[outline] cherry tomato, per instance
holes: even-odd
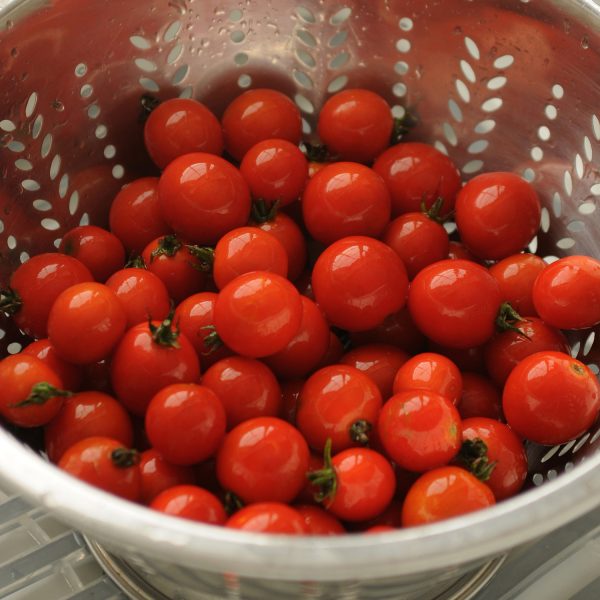
[[[276,138],[286,140],[296,145],[300,142],[302,131],[300,111],[288,97],[276,90],[259,88],[246,91],[234,99],[226,108],[221,121],[223,129],[226,150],[236,161],[241,161],[248,150],[256,144],[264,140]]]
[[[139,501],[141,492],[140,475],[138,465],[139,456],[136,451],[125,448],[120,441],[105,437],[97,436],[86,438],[76,443],[64,452],[58,464],[59,468],[80,479],[103,490],[132,501]]]
[[[0,310],[13,316],[14,321],[19,328],[27,334],[36,338],[47,338],[47,323],[50,310],[55,300],[61,292],[75,284],[88,281],[93,281],[93,276],[85,265],[76,259],[59,253],[44,253],[32,257],[18,267],[11,275],[8,289],[0,291]]]
[[[506,257],[489,268],[489,272],[495,277],[499,284],[503,300],[509,303],[521,316],[537,316],[532,297],[533,285],[538,275],[547,264],[540,257],[527,253],[523,253]]]
[[[288,256],[286,250],[276,237],[267,232],[255,227],[239,227],[227,232],[218,242],[214,251],[213,276],[216,286],[221,289],[238,276],[253,271],[265,271],[275,273],[287,278],[288,266]]]
[[[296,415],[300,397],[300,393],[304,383],[304,379],[293,379],[281,382],[282,404],[279,416],[291,424],[296,426]]]
[[[71,364],[59,357],[51,343],[47,338],[44,338],[33,342],[27,346],[22,350],[22,354],[33,356],[39,359],[58,375],[65,389],[74,392],[81,388],[83,375],[82,370],[79,366]]]
[[[317,131],[321,140],[326,146],[330,153],[341,159],[367,163],[372,162],[379,154],[389,146],[393,127],[393,119],[389,105],[382,97],[371,91],[364,89],[346,89],[331,96],[322,107],[318,118]]]
[[[305,524],[306,533],[310,535],[339,535],[345,533],[345,529],[339,520],[322,508],[318,506],[310,505],[295,505],[294,508],[299,512],[303,519]]]
[[[486,345],[484,353],[487,372],[497,386],[502,387],[513,368],[526,357],[537,352],[550,351],[569,353],[569,345],[564,335],[558,330],[544,323],[540,318],[530,317],[513,325],[518,331],[512,329],[497,333]]]
[[[421,331],[432,340],[440,344],[455,348],[469,348],[482,344],[492,337],[495,330],[495,322],[502,300],[498,284],[485,268],[475,263],[456,259],[446,259],[433,264],[420,271],[414,279],[409,290],[408,305],[412,317]]]
[[[240,170],[249,186],[252,197],[269,202],[278,202],[280,206],[285,206],[298,199],[302,192],[308,178],[308,163],[306,158],[298,147],[286,140],[280,139],[268,139],[257,143],[246,152],[240,166]]]
[[[155,177],[144,177],[133,181],[122,188],[115,197],[111,205],[109,215],[110,229],[120,240],[128,252],[139,254],[154,239],[171,233],[171,229],[164,220],[160,207],[158,196],[158,185],[159,179]]]
[[[269,366],[278,377],[285,378],[305,377],[315,369],[328,350],[330,339],[330,331],[327,323],[318,306],[311,300],[302,295],[302,319],[301,324],[293,339],[289,342],[285,348],[274,354],[264,358],[264,362]]]
[[[120,240],[112,233],[102,228],[91,225],[87,225],[74,228],[65,233],[59,246],[59,251],[80,260],[90,271],[97,282],[104,282],[115,272],[123,268],[125,261],[125,250]]]
[[[407,527],[430,523],[450,518],[485,508],[495,504],[495,498],[490,488],[464,469],[453,466],[446,466],[424,473],[413,485],[406,496],[402,509],[402,526]]]
[[[494,172],[477,175],[458,192],[455,209],[455,219],[461,240],[472,253],[483,259],[495,260],[502,259],[518,252],[531,241],[540,226],[541,206],[537,193],[529,183],[516,174],[508,172]]]
[[[503,392],[503,409],[507,422],[516,433],[536,443],[550,445],[561,444],[576,438],[587,430],[595,420],[600,409],[600,384],[594,374],[586,365],[564,353],[547,351],[536,353],[525,358],[512,370],[506,381]]]
[[[369,435],[376,423],[382,404],[381,395],[377,386],[368,375],[351,366],[345,365],[332,365],[321,369],[308,378],[301,392],[296,418],[297,426],[310,446],[316,450],[323,450],[329,439],[334,453],[356,445],[366,445],[369,441]]]
[[[462,378],[459,369],[451,360],[440,354],[429,352],[418,354],[407,360],[399,367],[393,381],[393,393],[397,393],[416,389],[432,391],[444,396],[456,406],[460,401],[462,389]]]
[[[217,497],[209,491],[194,485],[177,485],[161,492],[150,502],[149,508],[177,517],[214,525],[223,525],[228,519],[223,505]]]
[[[428,390],[410,390],[395,394],[384,405],[379,416],[378,434],[388,456],[401,467],[410,471],[421,472],[443,466],[451,461],[459,451],[461,443],[461,421],[458,411],[446,397]]]
[[[249,419],[264,416],[277,416],[280,412],[282,400],[280,386],[272,371],[260,361],[250,358],[238,356],[231,356],[214,363],[203,375],[202,384],[210,389],[218,396],[224,407],[228,430]]]
[[[545,267],[535,281],[532,294],[534,305],[538,315],[548,324],[561,329],[579,329],[591,327],[600,323],[600,261],[587,256],[574,255],[563,258]]]
[[[128,330],[119,342],[111,361],[111,382],[117,397],[129,411],[139,416],[143,416],[153,396],[160,390],[168,385],[178,383],[197,383],[200,378],[200,370],[199,361],[193,347],[186,337],[173,328],[171,321],[168,319],[162,322],[154,321],[147,323],[141,323]]]
[[[45,363],[36,357],[25,354],[17,354],[8,356],[0,361],[0,380],[2,384],[2,393],[0,397],[0,413],[8,422],[24,427],[35,427],[44,425],[53,419],[59,412],[64,399],[68,392],[62,390],[63,383],[57,374]]]
[[[325,244],[329,244],[346,236],[359,235],[378,237],[383,233],[390,220],[391,200],[383,179],[370,168],[357,163],[347,162],[336,162],[324,167],[310,179],[302,197],[302,209],[305,226],[313,238]]]
[[[257,502],[244,507],[231,516],[224,525],[228,527],[258,533],[297,535],[303,535],[307,533],[304,519],[297,510],[285,504],[278,502]]]
[[[358,347],[346,353],[340,360],[341,363],[354,367],[367,375],[377,386],[384,401],[388,399],[393,393],[393,386],[394,378],[399,369],[409,358],[407,353],[394,346],[383,344],[370,344]]]
[[[358,236],[341,239],[332,244],[319,256],[313,270],[312,283],[317,303],[324,312],[327,319],[334,325],[350,331],[361,331],[371,329],[381,324],[385,318],[401,309],[406,301],[408,282],[405,268],[400,258],[386,245],[373,238]]]
[[[384,180],[390,192],[392,201],[392,213],[394,217],[409,212],[418,212],[421,208],[422,202],[428,210],[438,198],[442,198],[444,202],[440,213],[440,217],[446,217],[452,212],[461,183],[459,172],[450,159],[431,145],[417,142],[403,142],[389,148],[378,157],[372,167]]]
[[[482,417],[475,417],[463,421],[462,426],[463,447],[459,456],[459,464],[468,468],[486,484],[493,491],[496,502],[514,495],[521,490],[527,475],[527,458],[523,444],[515,433],[506,425],[496,420]],[[473,444],[469,446],[463,445],[466,440],[473,442],[483,442],[485,449],[478,443],[481,452],[477,451],[477,445]]]
[[[88,282],[77,284],[68,288],[57,297],[50,311],[48,319],[48,338],[60,357],[73,364],[88,364],[100,361],[108,357],[124,333],[127,320],[125,312],[115,293],[104,284]]]
[[[464,371],[461,373],[463,386],[461,398],[458,405],[458,409],[462,419],[474,417],[485,417],[498,420],[502,417],[502,402],[501,393],[491,380],[479,374]]]
[[[49,459],[56,464],[67,449],[79,441],[88,437],[98,436],[107,437],[117,440],[125,447],[131,447],[133,443],[133,430],[130,417],[122,405],[114,398],[104,393],[96,391],[83,391],[65,399],[59,412],[46,426],[44,431],[45,449]]]
[[[448,259],[459,259],[466,260],[474,262],[478,262],[480,260],[472,254],[462,243],[454,240],[450,240],[449,243]]]
[[[224,343],[235,352],[242,355],[255,358],[271,355],[285,348],[295,335],[300,326],[302,318],[302,304],[299,293],[291,283],[278,274],[256,271],[238,277],[226,285],[220,292],[215,305],[215,322],[217,333]]]
[[[215,115],[203,104],[195,99],[173,98],[162,102],[152,110],[147,119],[144,128],[144,140],[146,149],[154,162],[160,169],[164,169],[171,161],[182,155],[194,152],[203,152],[219,155],[223,152],[223,136],[219,122]]]
[[[217,476],[223,488],[232,492],[244,502],[291,502],[298,494],[304,485],[309,462],[309,450],[306,442],[298,430],[283,420],[272,417],[261,417],[246,420],[227,433],[217,455]]]
[[[327,366],[338,364],[344,353],[344,348],[340,339],[333,331],[330,331],[329,338],[329,344],[325,353],[317,365],[316,370]]]
[[[140,499],[144,504],[148,504],[162,492],[170,488],[181,485],[190,485],[194,484],[196,479],[194,471],[191,467],[178,465],[174,465],[166,461],[162,455],[155,449],[152,448],[140,453],[139,468],[141,479],[141,495]]]
[[[164,219],[175,233],[191,243],[202,245],[214,245],[228,230],[245,225],[248,220],[251,206],[249,189],[244,179],[237,168],[225,160],[215,155],[206,153],[190,153],[176,158],[164,170],[159,182],[159,201]]]

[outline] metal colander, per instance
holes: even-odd
[[[600,10],[592,0],[304,0],[300,2],[245,0],[0,0],[0,210],[0,285],[5,286],[12,269],[34,253],[54,248],[67,228],[86,223],[106,224],[109,202],[123,183],[154,171],[143,151],[139,98],[148,92],[162,99],[177,96],[200,98],[219,115],[227,103],[247,87],[275,87],[292,97],[302,111],[305,137],[311,141],[320,105],[330,94],[347,87],[367,87],[385,96],[399,118],[408,111],[418,122],[407,138],[429,142],[453,158],[466,179],[485,170],[512,170],[533,183],[543,201],[541,232],[530,247],[549,261],[566,254],[590,254],[600,258],[600,176],[596,165],[600,155]],[[555,448],[529,447],[531,489],[490,509],[434,525],[377,536],[291,539],[247,534],[173,519],[101,493],[63,474],[3,430],[0,434],[0,477],[4,483],[91,536],[172,597],[285,598],[372,598],[435,597],[439,590],[511,548],[523,544],[600,504],[600,429],[594,428],[579,439]],[[574,355],[598,372],[600,353],[596,330],[570,335]],[[0,321],[1,352],[16,353],[26,341],[7,319]]]

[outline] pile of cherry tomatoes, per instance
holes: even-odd
[[[301,116],[293,102],[279,91],[255,88],[232,100],[220,120],[199,101],[183,99],[166,100],[151,110],[144,127],[145,148],[161,173],[128,182],[111,202],[108,231],[88,224],[66,232],[57,251],[34,256],[15,270],[0,300],[0,306],[33,341],[19,353],[0,361],[0,415],[14,428],[43,428],[47,458],[71,474],[114,494],[175,516],[252,531],[326,535],[360,531],[375,532],[432,522],[489,506],[520,491],[528,474],[524,441],[553,445],[577,438],[595,422],[600,409],[600,386],[592,370],[571,356],[564,330],[591,328],[600,322],[600,262],[587,256],[570,256],[549,264],[525,250],[540,224],[541,204],[534,187],[513,172],[482,173],[464,184],[452,160],[428,144],[394,139],[397,125],[384,98],[364,89],[345,90],[329,97],[318,117],[319,147],[302,142]],[[457,227],[450,238],[443,224],[451,219]]]

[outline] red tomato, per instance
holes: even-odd
[[[123,268],[125,261],[125,250],[120,240],[112,233],[102,228],[91,225],[87,225],[74,228],[65,233],[59,246],[59,251],[80,260],[90,271],[97,282],[104,282],[115,272]]]
[[[297,408],[299,403],[300,393],[304,383],[304,379],[293,379],[281,382],[282,401],[282,405],[279,416],[294,426],[296,423],[296,418]]]
[[[57,374],[45,363],[36,357],[25,354],[15,354],[7,357],[0,361],[0,380],[2,384],[2,393],[0,397],[0,413],[8,422],[24,427],[35,427],[44,425],[53,419],[59,412],[65,396],[69,394],[61,389],[63,384]]]
[[[370,168],[357,163],[347,162],[336,162],[324,167],[310,179],[302,197],[302,209],[305,226],[313,238],[325,244],[330,244],[335,241],[350,235],[360,235],[378,237],[383,233],[390,220],[391,203],[389,193],[382,178]]]
[[[318,506],[310,505],[295,505],[294,507],[300,514],[304,520],[306,531],[309,535],[339,535],[345,533],[345,529],[339,520],[322,508]]]
[[[485,417],[498,420],[502,417],[502,404],[501,393],[489,379],[476,373],[466,372],[461,373],[463,386],[461,398],[459,402],[458,409],[462,419],[474,417]]]
[[[471,252],[482,259],[497,260],[518,252],[530,242],[540,226],[541,206],[537,193],[529,183],[516,174],[507,172],[493,172],[478,175],[469,181],[459,192],[456,199],[455,218],[461,240]]]
[[[462,378],[458,367],[449,359],[442,355],[430,352],[418,354],[407,360],[399,367],[393,381],[393,393],[397,393],[416,389],[432,391],[444,396],[456,406],[460,401],[462,389]]]
[[[159,182],[159,202],[165,220],[175,233],[191,243],[202,245],[214,245],[228,230],[245,225],[248,220],[251,206],[249,189],[244,179],[237,168],[225,160],[215,155],[206,153],[191,153],[176,158],[164,170]]]
[[[443,466],[450,462],[459,451],[461,443],[461,421],[458,411],[447,398],[435,392],[424,390],[411,390],[397,393],[384,404],[379,417],[378,434],[388,456],[399,466],[410,471],[421,472]]]
[[[579,256],[575,255],[563,258],[545,267],[536,280],[532,292],[534,305],[538,315],[548,324],[561,329],[579,329],[591,327],[600,323],[600,261],[587,256]]]
[[[293,102],[286,96],[280,92],[270,89],[253,89],[245,92],[235,98],[227,107],[222,118],[222,124],[226,150],[236,161],[241,161],[248,150],[256,144],[264,140],[275,138],[286,140],[296,145],[301,141],[302,127],[300,112]]]
[[[413,485],[406,496],[402,510],[402,526],[407,527],[435,522],[464,514],[485,508],[495,504],[495,498],[489,487],[461,467],[447,466],[424,473]]]
[[[224,407],[226,416],[228,430],[249,419],[264,416],[277,416],[280,412],[282,400],[280,386],[272,371],[260,361],[250,358],[238,356],[231,356],[214,363],[203,375],[202,384],[210,389],[218,396]]]
[[[463,447],[459,456],[459,463],[468,468],[488,486],[494,494],[496,502],[514,495],[521,490],[527,475],[527,458],[523,444],[514,432],[507,425],[495,420],[482,417],[476,417],[464,420],[462,426]],[[480,448],[481,452],[474,451],[475,445],[467,446],[463,445],[466,440],[473,442],[483,442],[485,449]],[[484,477],[479,476],[483,471]]]
[[[546,264],[540,257],[527,253],[523,253],[510,256],[491,266],[489,271],[498,281],[503,299],[507,302],[522,316],[531,316],[537,314],[533,304],[532,293],[535,280]]]
[[[194,485],[177,485],[161,492],[148,505],[152,509],[177,517],[214,525],[224,525],[227,520],[227,516],[223,505],[217,497],[209,491]]]
[[[296,535],[303,535],[307,533],[304,520],[297,510],[285,504],[278,502],[258,502],[244,507],[231,516],[225,524],[228,527],[258,533]]]
[[[67,449],[83,439],[96,436],[107,437],[117,440],[125,447],[131,447],[133,443],[133,430],[131,420],[128,414],[121,404],[114,398],[104,393],[96,391],[84,391],[66,398],[59,412],[46,426],[44,431],[45,449],[49,459],[56,464]]]
[[[106,282],[106,286],[113,291],[119,300],[126,314],[128,328],[142,322],[146,322],[150,319],[161,320],[168,316],[170,308],[170,300],[168,292],[161,279],[149,270],[138,268],[125,268],[113,274]]]
[[[472,254],[461,242],[450,240],[449,243],[448,259],[459,259],[466,260],[474,262],[478,262],[480,260]]]
[[[439,197],[444,200],[440,216],[445,217],[451,213],[454,207],[456,195],[462,186],[458,170],[449,158],[430,145],[417,142],[403,142],[388,149],[380,155],[372,167],[384,180],[390,192],[392,201],[392,213],[394,217],[409,212],[418,212],[423,202],[428,210]]]
[[[433,352],[440,354],[451,360],[461,371],[470,371],[485,374],[484,345],[467,348],[452,348],[430,341],[428,345],[428,349]]]
[[[139,501],[141,492],[140,475],[138,465],[139,456],[136,451],[125,448],[120,441],[98,436],[86,438],[76,443],[65,452],[59,461],[58,466],[73,476],[99,488],[103,490],[132,501]]]
[[[344,352],[344,348],[340,339],[334,332],[330,331],[329,338],[329,344],[325,353],[317,365],[316,369],[322,368],[328,366],[338,364]]]
[[[288,267],[288,256],[286,250],[276,237],[265,231],[256,227],[247,226],[233,229],[221,237],[214,250],[213,276],[215,283],[220,290],[237,276],[254,271],[266,271],[287,277]]]
[[[109,214],[110,230],[120,239],[127,251],[138,254],[154,239],[168,234],[172,231],[163,218],[158,197],[158,185],[159,179],[155,177],[144,177],[133,181],[122,188],[115,197],[111,205]]]
[[[408,297],[408,306],[412,317],[421,331],[432,340],[440,344],[455,348],[469,348],[482,344],[492,337],[495,330],[495,322],[502,300],[498,284],[485,268],[475,263],[456,259],[447,259],[430,265],[418,273],[410,287]]]
[[[306,442],[298,430],[283,420],[272,417],[261,417],[247,420],[234,428],[226,435],[217,455],[217,476],[223,488],[232,492],[244,502],[291,502],[304,486],[306,473],[309,463],[309,450]]]
[[[323,450],[327,441],[331,440],[331,449],[335,453],[355,445],[368,445],[369,435],[376,423],[382,403],[381,395],[377,386],[368,375],[351,366],[345,365],[332,365],[321,369],[308,378],[301,392],[296,418],[297,426],[310,446],[316,450]]]
[[[22,350],[22,354],[33,356],[39,359],[58,375],[65,389],[75,392],[81,387],[83,375],[80,366],[70,364],[58,356],[50,341],[46,338],[32,342]]]
[[[408,287],[408,281],[405,268],[400,258],[386,245],[373,238],[358,236],[341,239],[332,244],[319,256],[313,270],[312,283],[317,304],[321,307],[330,323],[350,331],[361,331],[371,329],[381,324],[385,318],[401,309],[405,304]]]
[[[256,271],[238,277],[226,285],[220,292],[215,305],[215,322],[217,333],[226,345],[238,354],[255,358],[271,355],[285,348],[295,335],[300,326],[302,318],[302,304],[299,293],[291,283],[278,274]]]
[[[148,449],[140,454],[139,467],[141,478],[141,502],[148,504],[162,492],[175,486],[184,485],[191,485],[195,483],[195,475],[194,470],[190,467],[178,465],[174,465],[166,461],[162,455],[155,449]]]
[[[203,152],[219,155],[223,152],[223,136],[219,121],[211,111],[202,103],[194,99],[174,98],[162,102],[152,110],[146,121],[144,128],[144,140],[146,149],[154,162],[160,169],[164,169],[171,161],[182,155],[194,152]]]
[[[155,394],[168,385],[178,383],[197,383],[200,378],[200,370],[199,361],[193,347],[186,337],[173,328],[172,323],[168,319],[162,322],[140,323],[127,331],[117,346],[111,361],[111,382],[118,399],[133,413],[139,416],[144,416],[148,405]]]
[[[394,378],[399,369],[409,358],[407,353],[394,346],[383,344],[370,344],[355,348],[346,353],[340,360],[341,363],[354,367],[367,375],[377,386],[384,401],[392,395]]]
[[[289,342],[285,348],[274,354],[264,358],[264,361],[279,378],[290,378],[305,377],[315,369],[328,350],[330,339],[330,331],[327,323],[318,306],[311,300],[301,295],[302,309],[302,319],[301,324],[293,339]]]
[[[389,105],[382,97],[375,93],[365,89],[346,89],[331,96],[324,104],[319,114],[317,129],[319,137],[330,153],[341,159],[367,163],[371,162],[384,150],[389,146],[393,127],[393,119]]]
[[[484,353],[487,372],[497,386],[502,387],[513,368],[526,357],[537,352],[550,351],[569,353],[569,344],[564,335],[558,330],[544,323],[540,318],[530,317],[525,320],[517,322],[514,326],[519,331],[511,330],[499,332],[486,344]]]
[[[594,374],[586,365],[564,353],[547,351],[536,353],[525,358],[512,370],[506,381],[503,393],[503,409],[507,422],[516,433],[536,443],[552,445],[564,443],[576,438],[587,430],[595,420],[600,409],[600,384]]]
[[[88,281],[94,281],[92,275],[86,266],[76,259],[59,253],[44,253],[32,257],[18,267],[11,275],[8,289],[0,292],[0,310],[13,316],[14,321],[19,328],[27,334],[36,338],[47,338],[47,323],[50,310],[55,300],[61,292],[75,284]]]
[[[76,284],[62,292],[56,299],[50,311],[48,319],[48,337],[60,358],[74,364],[90,364],[107,358],[121,338],[126,328],[127,318],[120,301],[112,290],[100,283],[89,282]]]
[[[284,139],[268,139],[257,143],[246,152],[240,166],[240,170],[249,186],[252,197],[269,202],[278,202],[280,206],[285,206],[298,199],[302,192],[308,177],[308,160],[297,146]]]

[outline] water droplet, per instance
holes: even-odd
[[[64,104],[59,100],[54,100],[52,103],[52,107],[56,110],[60,112],[64,111]]]
[[[13,139],[13,136],[10,134],[5,134],[0,137],[0,145],[3,147],[7,147]]]
[[[590,44],[589,45],[589,40],[588,36],[583,36],[582,40],[581,41],[581,45],[583,49],[588,49]]]
[[[462,33],[462,27],[460,26],[455,26],[453,30],[453,34],[457,35],[461,35]]]

